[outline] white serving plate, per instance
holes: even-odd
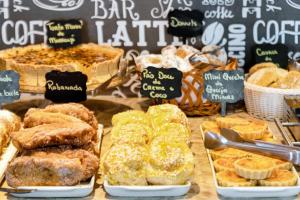
[[[257,198],[286,197],[297,196],[300,191],[300,181],[299,176],[295,168],[293,166],[292,170],[297,177],[298,179],[297,184],[296,186],[278,187],[259,186],[247,187],[224,187],[219,185],[216,178],[216,174],[211,156],[208,149],[206,149],[211,168],[217,193],[225,197],[238,198],[246,197],[247,198]],[[200,127],[202,136],[203,140],[204,138],[204,133],[202,127]]]
[[[85,182],[78,185],[72,186],[27,186],[17,187],[17,189],[27,189],[34,190],[33,192],[29,193],[9,193],[13,196],[18,197],[25,197],[46,198],[50,197],[55,198],[59,198],[65,197],[63,198],[78,197],[84,197],[89,195],[93,191],[94,187],[95,179],[95,174],[90,180],[89,182]],[[100,151],[100,146],[102,137],[103,129],[103,125],[99,123],[98,128],[98,137],[99,139],[98,148]]]
[[[190,190],[191,184],[190,182],[186,182],[188,183],[184,185],[161,185],[141,186],[126,186],[110,185],[107,180],[108,179],[105,179],[104,184],[104,188],[107,193],[112,196],[129,197],[160,197],[177,196],[181,196],[186,194]]]

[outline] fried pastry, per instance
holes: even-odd
[[[279,78],[276,72],[276,67],[275,69],[271,68],[263,68],[253,73],[247,80],[249,83],[265,87],[269,86],[273,83],[277,81],[278,81]]]
[[[296,71],[289,71],[287,75],[284,77],[280,79],[279,79],[278,83],[278,87],[284,89],[300,89],[300,72]]]
[[[247,120],[243,118],[237,117],[217,117],[216,120],[217,123],[220,128],[230,128],[234,126],[238,126],[247,125],[251,123]]]
[[[157,130],[160,127],[166,123],[179,123],[187,127],[188,129],[188,120],[186,116],[176,105],[168,104],[162,104],[160,105],[152,106],[148,109],[147,113],[151,120],[152,127]]]
[[[112,120],[112,124],[113,126],[120,125],[124,124],[133,123],[143,124],[148,126],[151,127],[150,119],[149,118],[146,114],[145,112],[138,110],[129,110],[124,112],[123,112],[113,115]]]
[[[221,171],[216,174],[216,178],[218,182],[219,185],[225,187],[240,187],[255,186],[257,182],[256,180],[252,180],[246,179],[237,175],[235,172],[224,170],[226,171]]]
[[[48,112],[43,109],[34,108],[30,108],[25,115],[24,120],[24,128],[31,128],[39,125],[57,123],[82,123],[83,121],[75,117],[70,116],[65,114],[60,113],[56,113]]]
[[[214,161],[215,160],[221,158],[222,158],[229,159],[227,158],[234,159],[246,157],[251,155],[247,152],[242,150],[231,148],[224,148],[226,149],[218,150],[211,150],[210,153]]]
[[[149,163],[147,169],[147,179],[149,183],[157,185],[176,185],[185,184],[191,177],[193,173],[194,167],[194,160],[193,155],[186,143],[174,141],[168,141],[161,137],[157,137],[152,141],[150,145],[149,156],[150,156]]]
[[[147,185],[146,175],[146,171],[145,167],[148,160],[148,152],[146,148],[142,146],[133,144],[124,144],[120,145],[113,145],[104,156],[102,161],[102,165],[103,171],[107,178],[110,184],[115,185]]]
[[[2,120],[6,121],[7,125],[11,126],[10,127],[10,131],[18,131],[21,127],[21,121],[20,117],[19,117],[15,114],[7,110],[0,110],[0,120]]]
[[[79,149],[73,150],[66,150],[58,148],[46,148],[48,149],[41,150],[29,151],[23,152],[23,155],[14,159],[9,165],[6,171],[6,178],[8,185],[12,187],[25,186],[66,186],[78,184],[80,181],[84,181],[92,177],[98,170],[98,158],[94,155],[84,150]]]
[[[60,113],[75,117],[87,123],[91,126],[96,130],[98,129],[98,122],[93,112],[91,111],[83,105],[78,103],[66,103],[64,104],[58,104],[48,105],[44,110],[48,112],[56,113]]]
[[[41,147],[53,146],[58,145],[66,145],[81,146],[86,144],[90,142],[94,138],[95,138],[97,134],[95,130],[91,126],[84,122],[72,122],[45,124],[21,130],[16,132],[12,132],[11,135],[13,142],[17,148],[22,149],[33,149]]]
[[[236,171],[237,174],[242,177],[249,179],[256,179],[258,180],[265,179],[271,176],[271,175],[275,168],[275,166],[274,162],[269,159],[261,159],[254,157],[250,157],[248,158],[241,158],[234,162],[234,167]]]
[[[147,125],[141,124],[132,123],[128,124],[119,124],[113,127],[111,131],[111,141],[113,144],[132,143],[143,145],[145,145],[152,140],[153,134],[153,132],[151,128],[150,129]]]
[[[291,171],[287,170],[274,170],[271,176],[268,178],[264,180],[259,180],[259,185],[264,186],[270,186],[274,187],[279,186],[292,186],[296,185],[298,177]]]
[[[265,124],[261,125],[263,124],[249,123],[251,124],[245,125],[233,126],[231,129],[237,132],[242,138],[251,140],[262,139],[264,135],[264,134],[267,130],[267,125]]]
[[[260,63],[256,64],[250,68],[249,73],[249,75],[251,75],[257,71],[264,68],[276,68],[274,69],[278,68],[277,65],[271,62],[262,62],[264,63]]]

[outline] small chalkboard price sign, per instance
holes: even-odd
[[[171,99],[182,96],[181,95],[182,77],[182,72],[178,70],[175,68],[167,68],[169,69],[162,68],[148,67],[142,71],[141,89],[140,91],[142,95],[142,96],[149,97],[153,99]]]
[[[204,14],[198,10],[191,10],[193,11],[185,10],[180,10],[176,9],[168,13],[168,23],[169,25],[167,31],[170,34],[175,36],[184,38],[184,42],[186,38],[191,37],[195,37],[202,34],[202,23],[204,16]]]
[[[81,31],[83,27],[83,20],[71,19],[69,20],[53,20],[49,21],[46,25],[47,31],[47,44],[52,47],[55,48],[66,48],[71,47],[77,45],[81,43]]]
[[[2,70],[4,71],[0,71],[0,106],[2,103],[6,103],[13,102],[14,100],[18,100],[20,98],[19,85],[19,78],[20,78],[19,74],[12,70]]]
[[[86,92],[87,86],[86,88],[87,77],[86,75],[81,73],[82,72],[63,72],[52,70],[54,71],[48,72],[45,76],[46,80],[46,84],[45,86],[46,90],[45,94],[45,98],[57,103],[76,102],[85,101],[87,98]]]
[[[274,45],[270,44],[263,44],[261,45],[256,45],[254,48],[255,61],[256,63],[267,62],[272,62],[278,65],[278,67],[285,68],[287,68],[288,64],[288,47],[282,44],[278,44]]]
[[[222,108],[221,112],[222,116],[226,116],[226,103],[234,103],[240,100],[244,99],[244,74],[243,70],[222,71],[220,70],[210,70],[212,71],[205,72],[203,76],[204,78],[204,96],[208,99],[213,102],[220,102]]]

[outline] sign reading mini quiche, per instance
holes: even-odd
[[[223,117],[226,113],[226,103],[234,103],[240,100],[244,99],[244,74],[243,70],[221,71],[223,70],[210,70],[212,71],[205,72],[203,76],[204,78],[204,97],[208,99],[213,102],[220,102],[222,108],[221,113]]]
[[[260,45],[256,45],[254,49],[255,58],[255,62],[257,63],[266,62],[272,62],[278,65],[278,67],[285,68],[289,67],[288,66],[288,47],[282,44],[278,44],[274,45],[270,44],[264,44]]]
[[[68,72],[52,71],[47,73],[45,77],[46,79],[46,84],[45,86],[46,90],[45,94],[45,98],[50,100],[53,102],[57,103],[78,102],[85,101],[87,98],[86,92],[87,86],[86,88],[87,77],[86,75],[80,72]]]
[[[167,69],[163,68],[147,67],[142,72],[141,77],[142,75],[141,88],[141,92],[142,96],[149,97],[153,99],[171,99],[182,96],[181,95],[182,77],[182,72],[174,68],[171,68]]]
[[[12,101],[17,100],[20,98],[19,85],[19,81],[20,77],[19,74],[12,70],[2,70],[4,71],[0,71],[0,104],[3,103],[14,102]]]
[[[52,47],[55,48],[66,48],[71,47],[77,45],[81,43],[81,31],[83,26],[83,22],[81,20],[71,19],[69,20],[53,20],[49,21],[46,25],[47,31],[47,44]]]

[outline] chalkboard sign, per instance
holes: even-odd
[[[70,72],[50,71],[52,72],[48,72],[45,76],[46,80],[46,84],[45,86],[46,90],[45,94],[45,98],[57,103],[76,102],[85,101],[87,98],[86,91],[86,87],[87,77],[86,75],[81,73],[82,72]]]
[[[188,11],[189,10],[184,10],[184,11],[176,9],[176,10],[171,11],[168,15],[168,20],[169,26],[167,32],[172,35],[185,38],[199,36],[202,32],[202,27],[203,13],[198,10]]]
[[[254,49],[255,61],[256,63],[267,62],[272,62],[276,64],[280,67],[283,68],[287,68],[288,64],[288,47],[282,44],[278,44],[274,45],[270,44],[263,44],[261,45],[256,45]]]
[[[14,102],[12,101],[17,100],[20,98],[19,85],[19,78],[20,78],[19,74],[12,70],[2,70],[4,71],[0,71],[0,104],[3,103]]]
[[[147,68],[143,70],[142,74],[141,93],[144,96],[149,97],[153,99],[171,99],[182,96],[181,95],[182,77],[182,72],[174,68],[165,69],[163,68],[147,67]]]
[[[205,72],[203,76],[204,78],[204,96],[211,101],[216,102],[221,102],[222,109],[221,113],[223,117],[226,113],[226,103],[234,103],[244,98],[244,73],[242,70],[224,71],[214,70],[210,70],[212,71]]]
[[[69,20],[53,20],[49,21],[46,25],[47,29],[47,44],[52,47],[57,48],[66,48],[71,47],[77,45],[81,43],[81,31],[83,26],[83,22],[81,20],[71,19]]]

